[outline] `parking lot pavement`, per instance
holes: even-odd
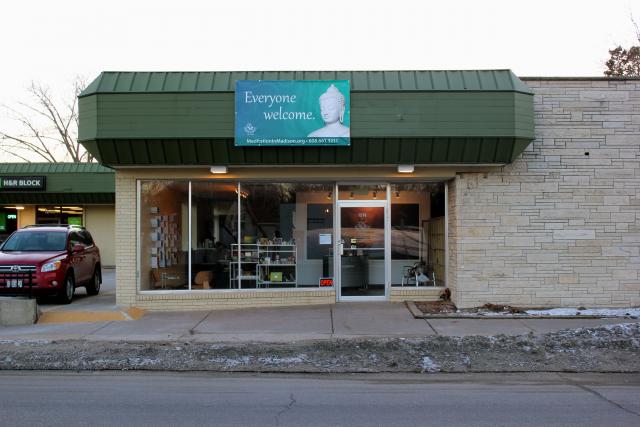
[[[104,268],[102,272],[103,278],[100,293],[94,296],[89,296],[84,288],[77,288],[74,294],[74,298],[72,304],[60,304],[52,297],[39,299],[38,304],[41,314],[38,320],[38,324],[78,323],[91,323],[132,320],[140,317],[144,314],[144,310],[134,309],[124,309],[116,305],[115,269],[111,268]]]
[[[91,296],[87,295],[85,288],[77,288],[74,294],[74,298],[71,304],[60,304],[53,298],[47,298],[39,299],[38,303],[40,310],[44,313],[58,311],[118,311],[119,309],[116,304],[115,268],[102,268],[103,281],[99,294],[95,296]]]

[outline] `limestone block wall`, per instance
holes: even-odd
[[[516,162],[491,172],[458,174],[449,184],[449,270],[453,298],[459,307],[477,306],[488,302],[524,306],[640,306],[640,80],[570,79],[523,79],[534,90],[535,140]]]
[[[448,241],[449,250],[448,251],[448,259],[446,285],[451,290],[451,297],[452,301],[459,301],[457,278],[458,276],[458,250],[459,246],[458,239],[458,230],[457,226],[458,222],[457,195],[456,186],[457,182],[455,179],[447,182],[447,201]]]

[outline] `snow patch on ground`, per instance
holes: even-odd
[[[251,363],[252,357],[248,356],[234,357],[232,358],[223,356],[221,357],[217,357],[209,358],[208,361],[215,364],[223,365],[228,368],[232,368],[241,365],[247,365]]]
[[[640,329],[640,324],[636,323],[620,323],[622,324],[604,325],[603,324],[602,328],[611,331],[621,332],[629,335],[637,333]]]
[[[549,316],[595,316],[618,317],[640,317],[640,308],[612,308],[588,309],[566,308],[552,308],[554,309],[536,310],[526,310],[526,314],[530,315]]]
[[[299,355],[291,357],[283,357],[271,356],[258,358],[258,362],[268,365],[284,365],[299,364],[305,362],[307,359],[306,355],[302,354],[303,355]]]
[[[440,372],[440,366],[429,357],[425,355],[422,359],[422,373],[426,372],[433,373]]]
[[[25,344],[49,344],[50,342],[49,340],[43,339],[0,339],[0,344],[12,344],[18,346]]]

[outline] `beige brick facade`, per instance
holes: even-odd
[[[431,301],[438,300],[444,289],[440,287],[391,287],[390,290],[389,300],[394,302],[411,301],[424,301],[426,300]]]
[[[535,92],[534,102],[536,139],[515,162],[492,172],[459,174],[449,184],[449,282],[454,302],[461,307],[477,306],[488,302],[524,306],[640,306],[640,150],[640,80],[564,79],[523,79]]]

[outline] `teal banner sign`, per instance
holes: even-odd
[[[235,146],[350,146],[350,85],[348,80],[299,81],[260,81],[240,80],[236,82]]]

